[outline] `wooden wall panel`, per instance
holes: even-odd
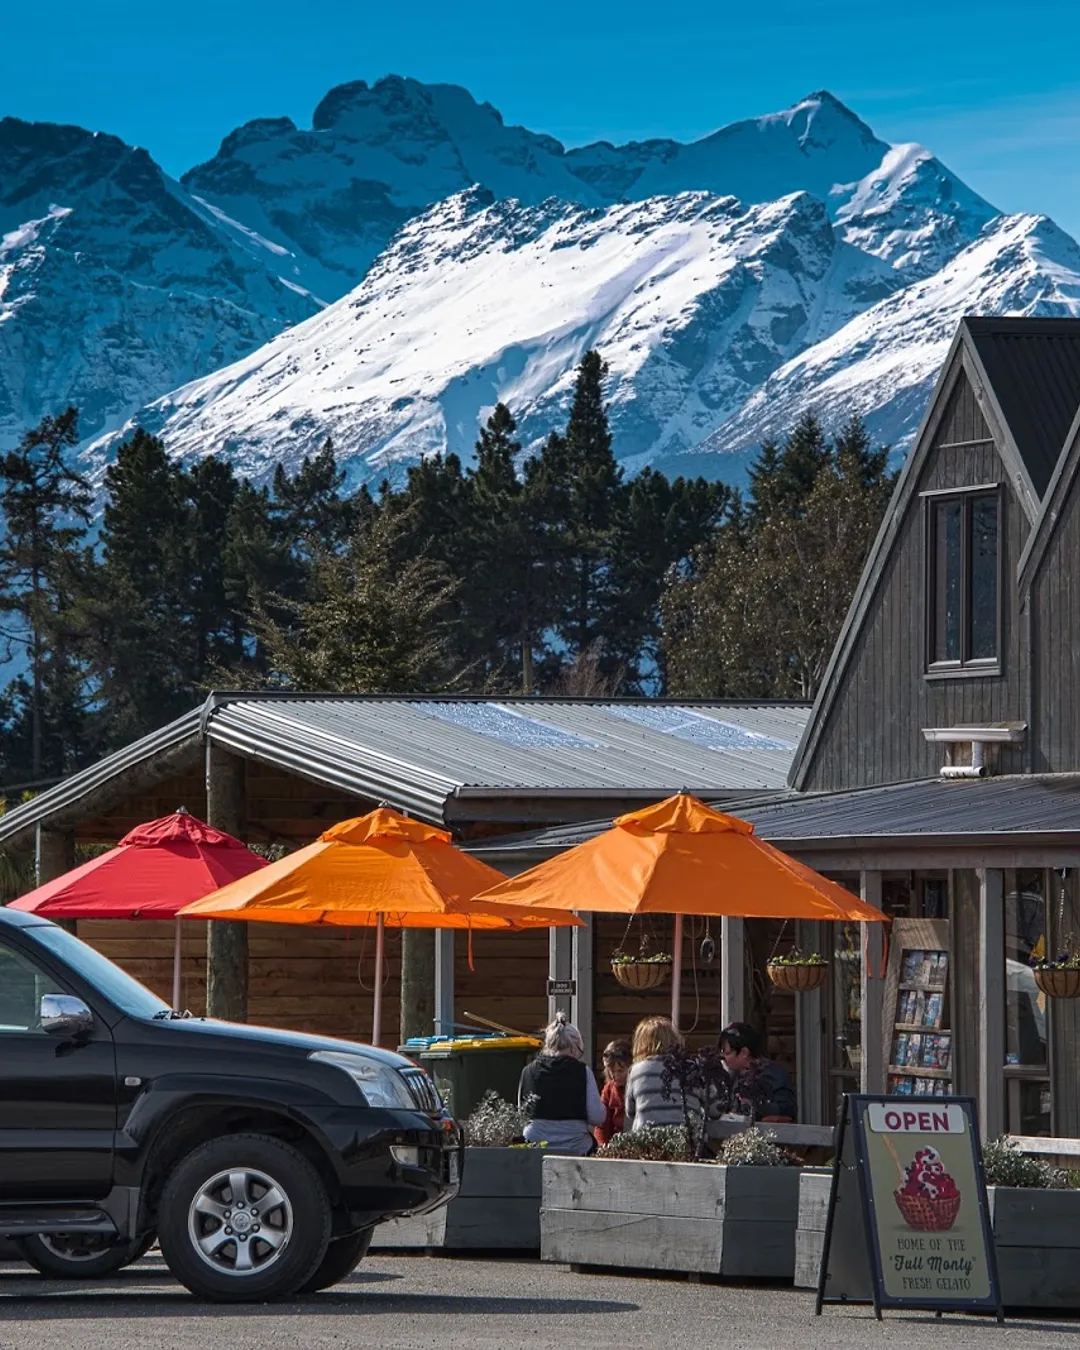
[[[1066,499],[1054,534],[1031,593],[1033,649],[1035,656],[1032,678],[1034,772],[1072,772],[1080,770],[1080,489],[1076,484]]]
[[[1015,575],[1029,526],[1019,501],[1008,486],[1003,487],[1002,672],[1001,676],[926,679],[926,570],[923,503],[918,492],[1007,482],[1007,473],[991,440],[970,443],[988,434],[967,380],[961,379],[918,484],[865,622],[843,676],[843,685],[834,702],[804,785],[809,790],[839,790],[936,776],[943,761],[943,747],[924,741],[922,727],[1026,720],[1027,647]],[[1022,747],[1000,746],[997,772],[1023,772],[1027,751]]]

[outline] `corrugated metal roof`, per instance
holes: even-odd
[[[154,758],[196,751],[201,735],[239,754],[248,755],[361,798],[384,799],[425,818],[441,820],[450,796],[661,796],[684,787],[709,795],[776,790],[782,786],[810,710],[808,705],[756,703],[437,698],[299,695],[260,692],[212,695],[202,707],[69,778],[0,818],[0,845],[47,821],[66,823],[84,795]]]
[[[213,741],[362,796],[384,796],[422,814],[440,817],[447,796],[662,794],[685,787],[707,793],[777,790],[784,782],[810,709],[805,705],[643,702],[541,699],[384,698],[303,696],[230,695],[217,700],[206,721]],[[682,716],[671,729],[661,730],[625,713],[637,709],[646,721],[664,711]]]
[[[928,846],[943,840],[989,840],[1006,843],[1034,835],[1060,837],[1062,842],[1080,841],[1080,774],[1040,776],[1022,775],[976,780],[923,780],[899,785],[825,794],[764,794],[754,799],[710,803],[752,823],[760,836],[780,846],[832,840],[861,847],[864,842],[924,839]],[[611,819],[604,819],[486,840],[470,846],[470,852],[509,858],[516,853],[532,857],[560,852],[595,837],[611,826]]]
[[[1044,497],[1080,401],[1080,319],[968,318],[965,322],[995,396],[1026,465],[1034,487],[1040,498]]]
[[[743,814],[770,841],[828,839],[844,840],[925,837],[928,843],[944,837],[1015,837],[1036,834],[1059,834],[1080,837],[1080,775],[1062,774],[1045,776],[1019,775],[967,780],[932,779],[898,785],[831,794],[810,794],[748,808]]]

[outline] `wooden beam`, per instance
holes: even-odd
[[[721,978],[720,1028],[745,1019],[745,961],[745,921],[739,918],[721,917],[721,948],[720,952]]]
[[[883,1039],[884,1013],[883,1006],[884,984],[883,959],[884,951],[882,927],[881,923],[865,923],[861,926],[861,959],[862,963],[861,1000],[862,1053],[860,1075],[860,1091],[864,1093],[882,1093],[885,1089],[886,1069]],[[863,901],[880,909],[882,896],[882,877],[880,871],[863,871],[860,876],[860,894]]]
[[[244,922],[226,922],[210,921],[208,925],[207,950],[207,1016],[241,1022],[247,1019],[248,983],[248,925]],[[245,761],[207,740],[205,762],[208,823],[238,838],[246,837],[245,784]]]
[[[572,930],[567,928],[551,928],[549,932],[549,979],[563,981],[573,979],[573,954]],[[552,1022],[559,1011],[564,1012],[569,1019],[572,1014],[572,1000],[570,995],[548,995],[548,1020]]]
[[[829,985],[800,994],[795,998],[798,1119],[805,1124],[824,1124],[827,1118],[826,1085],[828,1081],[827,1070],[831,1065],[830,1046],[825,1043],[826,1026],[825,999],[828,990]],[[833,941],[832,925],[811,921],[799,921],[796,925],[796,943],[804,953],[824,951],[826,940]]]
[[[454,1031],[455,1011],[454,946],[454,931],[450,929],[440,929],[435,932],[435,997],[434,1020],[436,1034],[452,1035]]]
[[[571,1020],[580,1030],[585,1047],[586,1063],[596,1064],[594,1009],[594,914],[581,914],[586,926],[571,930],[571,977],[575,982],[575,992],[571,1001]]]
[[[35,861],[36,885],[40,886],[63,875],[75,866],[75,835],[73,830],[57,830],[47,828],[39,824],[35,832]]]
[[[404,928],[401,933],[400,1044],[414,1036],[430,1036],[433,1032],[435,1012],[435,972],[436,966],[434,930]]]
[[[1004,875],[1001,869],[984,869],[979,872],[977,1061],[978,1069],[978,1102],[980,1126],[983,1139],[995,1138],[1005,1131],[1005,1001],[1006,997],[1005,964]]]

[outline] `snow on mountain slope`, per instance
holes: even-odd
[[[804,193],[748,209],[732,199],[694,193],[595,210],[550,201],[536,207],[498,201],[476,188],[451,198],[409,222],[354,293],[235,364],[159,400],[139,420],[160,430],[174,454],[193,456],[223,450],[243,473],[264,477],[278,458],[292,464],[330,434],[343,455],[359,454],[354,477],[378,475],[394,462],[442,448],[470,453],[479,421],[501,397],[521,418],[524,441],[538,441],[564,419],[575,365],[586,348],[598,346],[609,363],[612,423],[621,459],[687,451],[738,408],[769,373],[804,346],[838,327],[892,287],[890,267],[837,240],[823,203]]]
[[[227,136],[214,160],[190,170],[181,180],[193,195],[290,251],[293,279],[330,301],[354,286],[403,223],[425,207],[478,183],[500,198],[535,206],[549,197],[593,207],[699,190],[757,205],[802,191],[821,198],[858,247],[890,261],[909,280],[937,269],[997,212],[918,146],[919,171],[897,157],[857,116],[827,92],[814,94],[781,113],[736,123],[691,144],[657,140],[620,146],[600,143],[568,151],[555,139],[504,124],[498,112],[457,87],[389,76],[370,87],[363,81],[333,89],[314,112],[312,130],[299,130],[289,118],[255,120]]]
[[[147,154],[113,137],[71,128],[8,119],[0,120],[0,445],[9,444],[45,412],[56,413],[72,403],[79,407],[85,433],[117,425],[152,397],[255,348],[284,327],[316,312],[317,302],[277,279],[276,253],[249,237],[244,244],[189,200],[179,185],[167,178]]]
[[[901,451],[908,449],[960,319],[967,314],[1080,318],[1080,246],[1045,216],[1020,215],[999,218],[938,274],[891,295],[776,370],[739,412],[681,462],[685,473],[712,452],[749,451],[769,435],[784,430],[802,410],[812,407],[827,424],[835,424],[855,412],[862,414],[875,437]]]

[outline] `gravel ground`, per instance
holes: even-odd
[[[105,1282],[79,1285],[42,1280],[23,1266],[0,1266],[0,1350],[197,1350],[220,1343],[232,1350],[337,1350],[370,1347],[386,1350],[638,1350],[645,1346],[660,1350],[718,1350],[838,1350],[880,1345],[905,1350],[993,1350],[1003,1346],[1080,1350],[1080,1322],[1025,1316],[998,1327],[989,1319],[891,1313],[877,1326],[869,1310],[829,1308],[815,1320],[811,1293],[776,1287],[741,1287],[624,1275],[576,1274],[563,1267],[531,1262],[376,1256],[338,1288],[291,1304],[220,1308],[195,1302],[153,1256]]]

